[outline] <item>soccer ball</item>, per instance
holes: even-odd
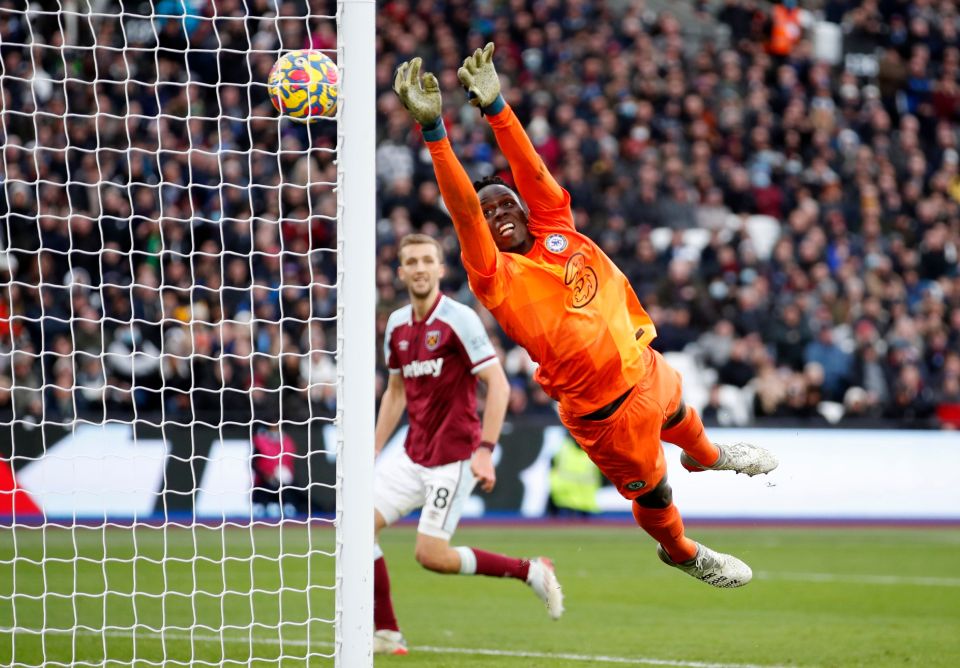
[[[339,74],[336,64],[327,56],[318,50],[296,50],[283,55],[273,66],[268,77],[268,93],[275,108],[281,113],[297,121],[310,123],[321,117],[335,116],[337,107]]]

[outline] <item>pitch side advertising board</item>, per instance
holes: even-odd
[[[252,518],[251,438],[247,429],[194,426],[140,427],[108,424],[76,426],[73,430],[52,426],[27,428],[17,425],[0,432],[0,521],[85,521],[241,520]],[[730,472],[688,473],[679,466],[679,452],[673,445],[665,445],[674,497],[687,519],[960,521],[960,487],[954,478],[960,467],[960,437],[954,432],[861,430],[713,429],[709,432],[717,442],[757,442],[774,451],[781,466],[769,475],[750,478]],[[540,517],[546,512],[552,459],[567,436],[562,427],[510,423],[495,453],[498,483],[492,494],[475,493],[466,509],[465,517],[500,516]],[[315,513],[332,513],[335,500],[335,430],[331,424],[289,427],[298,449],[293,487],[309,490]],[[598,507],[605,512],[629,512],[629,506],[608,483],[597,492]],[[376,466],[384,466],[401,451],[404,432],[401,428],[382,454]]]

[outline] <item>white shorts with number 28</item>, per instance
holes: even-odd
[[[434,467],[424,467],[413,462],[404,451],[384,462],[376,468],[374,486],[374,507],[389,525],[416,509],[423,507],[417,531],[426,535],[449,540],[455,531],[466,503],[477,481],[470,470],[470,459]]]

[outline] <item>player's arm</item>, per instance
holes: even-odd
[[[509,398],[509,385],[502,367],[498,361],[481,369],[476,375],[486,387],[486,399],[482,419],[481,445],[474,453],[471,464],[472,473],[477,478],[482,489],[487,493],[493,490],[496,480],[495,471],[492,459],[493,446],[498,442],[503,425]]]
[[[441,118],[441,95],[436,77],[431,73],[424,74],[422,85],[420,79],[421,58],[415,58],[399,66],[393,88],[413,118],[419,123],[432,158],[437,181],[444,201],[451,215],[461,246],[465,269],[484,278],[496,273],[498,252],[491,234],[486,224],[479,201],[470,179],[452,149]]]
[[[481,444],[474,453],[471,464],[472,473],[479,481],[484,492],[492,490],[496,481],[492,458],[492,451],[500,436],[507,408],[509,393],[509,386],[495,349],[477,313],[464,306],[459,317],[451,321],[472,371],[486,387],[486,400],[481,423]]]
[[[424,137],[431,155],[438,184],[444,202],[450,212],[461,247],[462,258],[468,273],[488,278],[497,272],[498,251],[488,226],[483,215],[481,205],[468,175],[453,152],[452,147],[445,133],[437,139],[428,138],[428,132],[424,130]]]
[[[500,93],[500,82],[492,59],[495,46],[492,42],[465,59],[462,67],[458,71],[458,77],[470,96],[471,103],[481,108],[493,128],[497,142],[508,161],[521,196],[532,210],[550,210],[570,207],[569,195],[552,176],[514,113]]]
[[[406,400],[403,380],[399,372],[391,372],[389,377],[387,386],[382,397],[375,428],[375,455],[379,455],[385,445],[396,429],[406,407]]]

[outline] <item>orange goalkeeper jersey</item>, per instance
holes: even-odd
[[[497,114],[488,116],[498,142],[511,167],[520,195],[529,207],[528,230],[536,243],[526,255],[498,251],[470,180],[446,138],[427,142],[442,195],[456,226],[462,249],[462,258],[472,291],[514,341],[523,346],[539,366],[534,380],[571,415],[586,415],[608,404],[638,382],[645,372],[642,351],[656,335],[655,328],[625,276],[591,239],[575,230],[568,194],[549,173],[509,105]]]

